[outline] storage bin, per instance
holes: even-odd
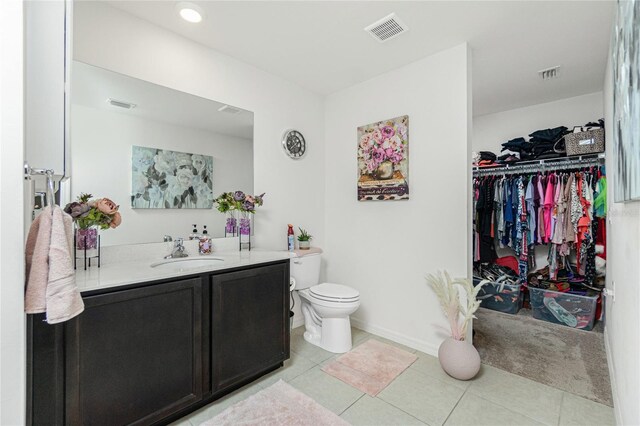
[[[579,329],[590,330],[593,328],[596,314],[596,307],[599,293],[593,291],[577,293],[578,292],[568,292],[564,293],[555,291],[529,287],[530,301],[534,318]]]
[[[605,151],[604,129],[594,129],[589,131],[567,134],[565,137],[565,143],[567,156],[582,155],[600,153]]]
[[[516,314],[522,306],[523,298],[524,294],[522,293],[520,284],[513,285],[490,282],[482,286],[476,298],[481,302],[481,307],[505,313]],[[473,282],[475,287],[480,283],[480,279],[474,278]]]

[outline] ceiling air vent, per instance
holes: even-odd
[[[241,109],[228,105],[224,105],[217,110],[220,112],[222,112],[232,114],[237,114],[241,112]]]
[[[395,13],[391,13],[391,14],[383,18],[364,28],[364,30],[371,34],[374,38],[380,42],[384,42],[396,37],[404,32],[408,31],[408,27],[397,17]]]
[[[128,109],[132,109],[136,107],[136,104],[134,104],[129,102],[117,100],[111,98],[107,98],[107,103],[113,106]]]
[[[560,70],[560,66],[557,66],[538,71],[538,74],[543,81],[554,79],[559,77]]]

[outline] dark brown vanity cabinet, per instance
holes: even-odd
[[[83,297],[85,309],[81,315],[62,324],[50,325],[43,322],[44,315],[28,316],[28,423],[39,425],[67,424],[80,425],[151,424],[202,400],[202,344],[202,293],[203,287],[201,278],[191,278]]]
[[[85,312],[65,327],[66,381],[65,388],[67,423],[81,425],[119,425],[135,423],[148,424],[174,413],[202,399],[202,326],[201,279],[195,278],[85,298]]]
[[[111,289],[83,296],[85,312],[64,324],[48,325],[43,322],[43,315],[28,315],[28,424],[111,425],[143,425],[168,423],[281,365],[289,356],[289,269],[288,260],[242,269],[219,272]]]
[[[212,391],[215,394],[247,381],[248,379],[277,365],[289,357],[289,307],[288,268],[284,268],[280,265],[266,267],[211,276],[212,291],[211,295],[212,311],[211,328],[213,350],[211,356]]]

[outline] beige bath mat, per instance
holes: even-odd
[[[394,379],[414,362],[416,361],[417,356],[401,349],[381,342],[374,339],[371,339],[347,353],[339,357],[333,362],[322,368],[323,371],[360,390],[374,397],[391,383]]]
[[[271,386],[228,408],[213,418],[203,422],[200,426],[234,426],[238,425],[249,426],[255,425],[266,426],[285,426],[289,425],[314,426],[348,426],[348,423],[329,410],[322,406],[306,395],[281,380]]]

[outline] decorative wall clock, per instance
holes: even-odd
[[[292,129],[285,131],[282,141],[282,146],[285,152],[290,158],[295,159],[299,159],[303,157],[306,151],[306,142],[304,136],[299,131]]]

